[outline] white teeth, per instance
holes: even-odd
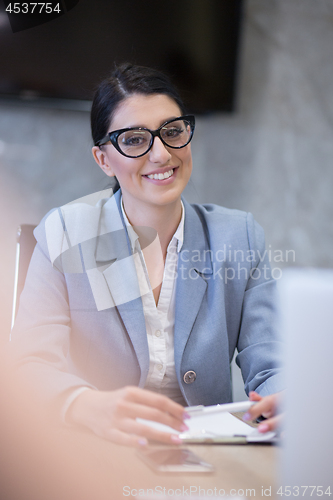
[[[164,174],[164,179],[169,178],[173,173],[173,169],[171,169],[171,170],[165,173]]]
[[[157,180],[161,180],[169,178],[173,173],[173,169],[169,170],[171,171],[165,172],[163,175],[162,173],[158,174],[151,174],[147,176],[148,178]]]

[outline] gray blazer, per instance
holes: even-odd
[[[51,401],[66,397],[73,389],[85,386],[109,391],[127,385],[144,386],[149,366],[149,353],[142,304],[129,242],[120,207],[120,190],[113,196],[96,194],[51,212],[42,221],[35,231],[37,245],[33,255],[12,336],[12,349],[25,376],[30,378],[45,399]],[[246,391],[255,390],[264,396],[282,389],[279,370],[280,349],[276,331],[275,306],[275,282],[271,277],[263,230],[254,220],[251,214],[214,205],[190,205],[183,199],[185,210],[184,242],[178,260],[174,338],[175,369],[183,396],[189,405],[226,403],[231,400],[230,362],[237,347],[237,362],[241,368]]]

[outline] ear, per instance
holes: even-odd
[[[115,174],[111,166],[108,158],[105,152],[100,147],[96,146],[95,145],[92,149],[92,153],[94,158],[96,162],[99,166],[104,172],[107,175],[111,177],[115,176]]]

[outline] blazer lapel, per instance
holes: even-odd
[[[149,352],[146,327],[141,297],[129,303],[119,305],[117,308],[128,334],[130,338],[136,354],[140,368],[141,374],[140,376],[139,387],[144,387],[148,375],[149,367]]]
[[[99,268],[98,273],[104,281],[104,292],[111,307],[116,307],[136,353],[141,372],[139,386],[143,388],[149,369],[149,353],[145,321],[139,285],[132,251],[120,205],[121,199],[120,189],[107,203],[101,219],[102,234],[96,247],[96,264]],[[100,289],[103,290],[103,284]]]
[[[212,274],[212,266],[206,234],[200,218],[193,207],[183,200],[185,211],[184,240],[183,245],[178,258],[178,271],[176,294],[175,328],[174,333],[175,357],[175,364],[176,372],[180,373],[181,360],[187,341],[200,308],[207,286],[205,276]]]
[[[46,220],[45,224],[47,241],[50,257],[54,266],[66,273],[86,273],[98,311],[113,308],[117,309],[135,350],[141,370],[140,386],[144,385],[149,370],[149,355],[145,321],[135,265],[127,232],[120,207],[121,195],[121,190],[112,195],[112,190],[105,190],[74,201],[51,213]]]

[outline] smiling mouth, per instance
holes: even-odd
[[[162,180],[167,179],[172,176],[175,170],[175,168],[174,168],[164,173],[158,173],[147,175],[145,177],[156,180]]]

